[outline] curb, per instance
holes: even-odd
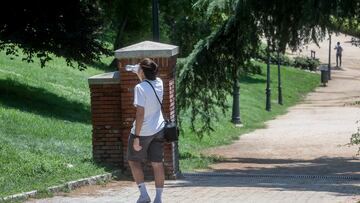
[[[47,192],[53,193],[57,193],[63,191],[70,191],[79,188],[83,186],[94,185],[101,181],[105,181],[103,182],[109,181],[116,175],[122,173],[120,172],[122,171],[118,170],[113,171],[113,172],[89,177],[68,182],[67,183],[56,186],[52,186],[46,189]],[[33,198],[40,193],[37,189],[32,191],[26,192],[16,194],[2,198],[0,198],[0,202],[9,202],[20,201],[24,201],[29,198]]]

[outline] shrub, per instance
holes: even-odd
[[[240,75],[255,74],[262,74],[261,66],[257,63],[256,64],[254,59],[252,59],[246,63],[242,69],[240,69]]]
[[[267,63],[267,55],[266,50],[264,46],[262,46],[259,50],[255,57],[256,59],[265,63]],[[280,64],[286,66],[293,66],[293,60],[284,54],[282,53],[280,53]],[[270,63],[273,64],[277,64],[278,56],[277,57],[277,52],[271,52],[270,55]]]
[[[316,70],[316,67],[320,65],[320,61],[317,59],[313,59],[309,57],[295,57],[294,60],[294,64],[292,64],[296,67],[300,67],[299,68],[307,70],[314,71]]]
[[[318,65],[319,66],[321,62],[317,59],[313,59],[309,57],[296,57],[293,59],[281,53],[280,56],[280,64],[284,66],[292,66],[306,70],[315,71]],[[266,46],[261,46],[257,53],[255,57],[256,59],[265,63],[267,63],[267,59]],[[271,52],[270,55],[270,63],[273,64],[277,64],[278,57],[276,52]]]
[[[349,145],[360,145],[360,127],[358,127],[357,132],[353,134],[352,135],[350,139],[350,141]],[[357,153],[357,155],[360,155],[360,146]],[[358,124],[360,121],[357,121]]]

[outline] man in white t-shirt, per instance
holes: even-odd
[[[161,110],[161,105],[163,98],[163,83],[161,79],[156,77],[158,66],[153,60],[146,58],[139,63],[140,67],[137,75],[142,82],[136,85],[134,89],[134,105],[136,108],[136,118],[134,122],[129,136],[128,143],[127,158],[134,178],[139,188],[140,196],[136,203],[146,203],[151,202],[144,181],[144,176],[141,163],[144,160],[150,160],[153,168],[155,180],[156,194],[154,201],[154,203],[161,203],[161,198],[165,179],[163,163],[163,151],[164,135],[163,131],[165,123]]]

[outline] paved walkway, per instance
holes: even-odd
[[[343,36],[333,37],[333,42],[341,41],[344,49],[343,56],[343,69],[333,71],[332,80],[326,88],[320,87],[306,97],[305,101],[289,109],[288,113],[267,123],[267,129],[260,129],[242,136],[241,139],[231,145],[212,149],[207,152],[225,157],[225,161],[213,165],[201,175],[187,175],[184,180],[172,181],[166,181],[163,203],[184,202],[195,203],[222,202],[226,203],[261,202],[267,203],[272,202],[318,202],[356,202],[360,200],[360,159],[352,157],[356,154],[357,147],[350,147],[340,146],[349,142],[350,135],[356,131],[356,121],[360,119],[360,91],[360,48],[352,47],[346,42],[350,39]],[[53,198],[38,200],[30,200],[29,202],[77,203],[82,202],[135,202],[138,194],[137,189],[133,183],[128,181],[118,181],[110,183],[105,186],[94,186],[82,188],[69,194],[62,194]],[[323,62],[327,62],[327,40],[318,49],[310,46],[306,52],[310,54],[310,49],[316,50],[316,54]],[[152,181],[148,186],[151,195],[155,193]]]
[[[163,197],[163,203],[245,203],[249,202],[260,203],[284,203],[288,202],[295,203],[302,203],[307,202],[316,203],[349,202],[356,202],[356,197],[352,195],[359,191],[359,185],[355,186],[352,181],[344,180],[336,180],[303,178],[255,177],[227,176],[209,176],[205,177],[188,177],[184,180],[172,181],[166,181],[165,191]],[[62,203],[129,203],[136,202],[136,198],[138,194],[136,187],[133,183],[124,181],[110,183],[105,186],[92,186],[80,189],[74,192],[48,199],[28,201],[30,202],[45,203],[51,202]],[[154,196],[155,192],[152,185],[148,185],[150,195]]]

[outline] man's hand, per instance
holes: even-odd
[[[139,138],[135,138],[133,143],[133,147],[135,151],[139,151],[143,148],[140,146],[140,142]]]
[[[144,118],[144,107],[140,106],[137,106],[136,114],[135,131],[135,135],[139,135],[141,130]],[[133,147],[135,151],[139,151],[143,148],[140,145],[140,138],[136,136],[134,139],[133,146]]]

